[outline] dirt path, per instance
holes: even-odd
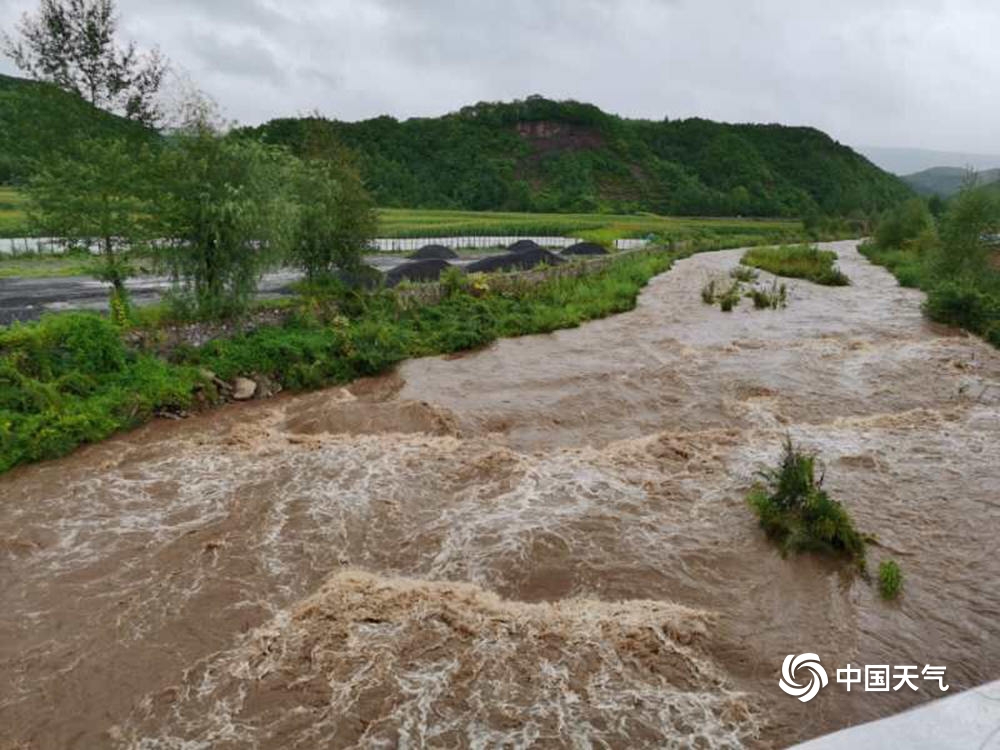
[[[852,243],[836,243],[853,287],[834,289],[793,281],[788,310],[757,312],[746,302],[729,316],[699,301],[703,281],[736,265],[738,251],[697,255],[651,283],[635,312],[550,335],[504,341],[474,354],[409,362],[396,374],[351,388],[232,407],[183,423],[155,424],[56,462],[20,469],[0,479],[0,740],[35,748],[381,747],[390,746],[630,747],[780,745],[899,710],[937,695],[932,691],[868,694],[829,688],[805,706],[777,690],[783,656],[812,650],[827,664],[946,664],[952,691],[1000,677],[1000,355],[977,340],[930,327],[920,318],[920,297],[859,257]],[[898,604],[882,603],[870,586],[810,557],[783,561],[762,538],[742,500],[757,468],[776,457],[785,433],[820,453],[826,463],[826,485],[879,540],[870,558],[898,558],[906,576],[906,593]]]

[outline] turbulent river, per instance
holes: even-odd
[[[555,334],[502,341],[478,353],[408,362],[391,376],[312,394],[232,406],[181,423],[157,423],[60,460],[17,470],[0,479],[0,748],[610,747],[778,747],[930,700],[937,690],[868,693],[831,686],[805,705],[778,690],[779,669],[787,653],[817,652],[825,664],[947,664],[950,694],[1000,676],[1000,355],[978,340],[930,325],[920,317],[921,297],[863,259],[850,242],[832,244],[854,285],[835,289],[792,280],[787,310],[758,312],[746,301],[731,315],[700,302],[703,282],[736,266],[739,251],[696,255],[651,282],[635,311]],[[823,459],[826,487],[878,541],[869,550],[870,567],[890,556],[902,564],[906,591],[897,603],[882,602],[873,585],[809,555],[782,559],[764,538],[743,500],[757,470],[775,461],[787,434]]]

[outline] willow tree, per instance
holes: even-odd
[[[161,249],[163,261],[179,285],[179,299],[191,303],[199,317],[229,316],[242,312],[250,301],[264,272],[282,262],[294,213],[285,181],[289,156],[282,150],[252,141],[223,136],[208,127],[195,126],[173,136],[163,150],[156,179],[155,213],[160,234],[168,243]]]
[[[53,153],[42,160],[36,173],[27,185],[29,214],[34,225],[44,233],[61,238],[68,245],[98,251],[98,261],[94,267],[94,275],[111,286],[110,304],[112,313],[117,322],[124,323],[128,317],[129,301],[125,281],[134,272],[128,255],[150,239],[152,230],[149,173],[152,157],[148,147],[123,140],[92,139],[80,141],[67,153]]]

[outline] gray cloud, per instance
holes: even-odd
[[[993,96],[1000,83],[1000,57],[992,37],[1000,24],[1000,5],[977,0],[852,0],[821,2],[794,0],[426,0],[176,0],[170,4],[145,0],[119,0],[125,32],[144,45],[156,44],[223,106],[229,116],[248,122],[318,110],[330,116],[353,120],[385,113],[401,117],[440,114],[479,100],[511,99],[534,93],[585,100],[624,115],[654,118],[700,116],[731,121],[764,121],[814,125],[849,143],[1000,152],[1000,107]],[[0,0],[0,25],[8,29],[22,10],[35,6],[31,0]]]

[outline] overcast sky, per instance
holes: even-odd
[[[848,144],[917,147],[1000,154],[1000,2],[993,0],[441,0],[119,0],[123,33],[144,45],[156,45],[218,102],[230,118],[250,123],[317,110],[331,118],[358,119],[384,114],[405,117],[441,114],[480,100],[505,100],[535,94],[592,102],[616,114],[650,118],[699,116],[728,121],[759,121],[814,125]],[[36,0],[0,0],[0,27],[8,31],[23,11],[36,7]],[[15,72],[5,59],[0,72]]]

